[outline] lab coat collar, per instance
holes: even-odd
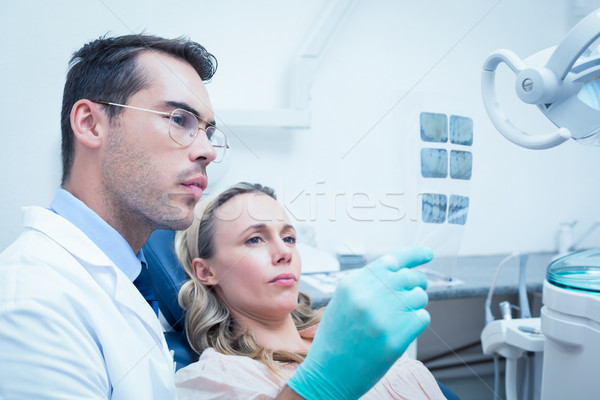
[[[163,338],[161,326],[152,309],[130,280],[98,247],[95,243],[75,226],[64,218],[47,209],[40,207],[23,207],[24,215],[23,224],[25,228],[38,231],[51,239],[77,259],[90,275],[105,292],[114,299],[119,308],[126,308],[140,317],[149,332],[153,333],[158,342]]]
[[[64,218],[49,210],[39,207],[23,207],[24,216],[23,221],[23,227],[39,231],[53,240],[70,253],[89,264],[99,266],[115,265],[110,260],[98,247],[93,241],[74,225]]]
[[[58,189],[50,205],[50,209],[67,220],[78,228],[97,245],[104,254],[132,281],[140,274],[141,262],[145,262],[141,251],[136,255],[129,244],[122,235],[83,202],[68,191],[64,189]]]

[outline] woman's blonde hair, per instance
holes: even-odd
[[[204,286],[196,276],[192,267],[192,260],[196,258],[210,259],[215,253],[214,240],[216,226],[215,221],[215,211],[227,201],[239,195],[247,193],[261,193],[276,199],[273,189],[261,185],[242,182],[227,189],[209,201],[201,201],[194,210],[194,221],[188,229],[177,233],[175,243],[176,253],[189,278],[179,291],[179,303],[185,311],[185,328],[188,341],[195,352],[199,355],[207,348],[211,347],[222,354],[246,356],[264,363],[270,370],[279,375],[273,361],[294,362],[302,362],[306,354],[269,350],[260,345],[249,331],[240,334],[240,328],[233,316],[211,287]],[[298,330],[309,327],[319,322],[323,311],[312,309],[309,296],[299,292],[298,306],[291,314]]]

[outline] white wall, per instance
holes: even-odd
[[[572,23],[571,2],[534,0],[474,1],[358,0],[324,54],[311,91],[311,128],[307,130],[229,130],[234,149],[226,164],[209,173],[213,190],[241,180],[261,182],[276,187],[280,198],[302,225],[315,228],[318,245],[324,249],[377,253],[409,244],[424,243],[450,254],[479,254],[554,250],[558,223],[577,219],[576,235],[600,217],[600,210],[595,205],[600,192],[595,171],[600,169],[600,150],[571,143],[546,151],[529,151],[513,145],[497,133],[487,118],[480,99],[480,72],[483,59],[494,50],[507,47],[523,57],[560,42]],[[218,109],[273,109],[287,106],[289,66],[328,4],[326,0],[284,1],[182,1],[170,3],[148,0],[141,1],[53,2],[37,1],[0,3],[0,72],[2,130],[1,217],[0,249],[9,244],[20,232],[20,205],[48,205],[60,180],[60,141],[59,118],[62,89],[69,55],[84,43],[106,33],[119,34],[144,31],[165,36],[187,35],[205,45],[219,59],[219,70],[208,87],[214,107]],[[471,182],[427,182],[419,178],[418,161],[419,143],[417,118],[421,111],[457,113],[474,118],[473,175]],[[465,227],[432,227],[416,222],[416,194],[422,190],[458,190],[472,199]],[[511,117],[535,131],[546,132],[552,127],[533,109],[505,103]],[[501,89],[502,98],[510,96],[511,73],[499,71],[508,89]],[[588,241],[591,246],[600,243],[600,233]]]

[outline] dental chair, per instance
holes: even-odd
[[[178,302],[178,293],[180,288],[187,279],[186,275],[175,254],[174,245],[175,231],[165,230],[158,230],[153,232],[143,248],[149,271],[152,278],[159,303],[160,312],[172,330],[164,333],[169,349],[174,351],[174,360],[176,364],[176,370],[197,360],[197,356],[187,342],[184,327],[184,312]]]
[[[159,301],[160,312],[172,330],[164,333],[169,349],[174,351],[174,359],[177,370],[197,360],[198,357],[188,344],[184,328],[184,312],[179,305],[177,297],[180,288],[186,280],[186,275],[175,254],[174,245],[175,231],[163,230],[154,231],[144,246],[143,250]],[[437,382],[441,390],[448,400],[458,400],[459,398],[440,382]]]

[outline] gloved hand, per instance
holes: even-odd
[[[423,273],[409,268],[428,262],[434,257],[432,251],[424,247],[412,247],[385,255],[350,275],[340,282],[323,316],[307,357],[288,382],[288,386],[307,400],[324,399],[338,400],[359,398],[373,386],[405,351],[410,343],[429,325],[430,317],[424,308],[428,300],[426,292],[427,281]]]

